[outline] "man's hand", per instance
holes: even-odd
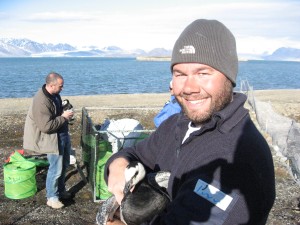
[[[108,184],[108,188],[109,192],[113,193],[119,205],[121,205],[121,202],[124,196],[123,192],[125,185],[125,174],[124,172],[126,168],[129,163],[126,159],[122,158],[117,158],[110,164],[109,169]]]
[[[113,221],[109,221],[105,224],[108,225],[125,225],[122,221],[115,219]]]
[[[65,112],[64,110],[62,115],[65,119],[69,120],[74,116],[74,112],[71,110],[66,110]]]

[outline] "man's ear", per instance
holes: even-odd
[[[173,81],[171,79],[169,86],[170,94],[173,95],[174,95],[173,90],[173,84],[172,83]]]

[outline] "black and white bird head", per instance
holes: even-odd
[[[124,174],[125,172],[125,183],[124,194],[126,194],[137,184],[142,180],[145,178],[146,172],[144,167],[141,163],[137,161],[132,161],[134,162],[130,162],[128,166],[126,168]]]
[[[62,102],[62,106],[64,111],[73,111],[74,113],[74,109],[73,106],[68,99],[64,99]],[[75,119],[75,118],[74,114],[71,119],[70,119],[68,123],[72,125]]]
[[[170,199],[168,195],[165,191],[167,189],[170,175],[170,172],[162,171],[145,175],[146,171],[143,165],[136,161],[134,161],[129,163],[124,172],[125,178],[124,197],[119,207],[114,195],[105,201],[99,208],[96,219],[98,225],[105,225],[107,221],[111,221],[117,210],[119,209],[120,220],[127,225],[138,225],[150,220],[162,212],[169,203]],[[130,191],[134,187],[132,192]]]
[[[64,111],[73,109],[73,107],[69,100],[68,99],[64,99],[62,102],[62,104]]]

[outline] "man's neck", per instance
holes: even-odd
[[[50,95],[54,95],[53,94],[51,91],[50,87],[46,85],[45,88]]]

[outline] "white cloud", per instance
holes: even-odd
[[[32,5],[24,4],[22,15],[19,10],[12,10],[9,14],[0,12],[0,17],[5,18],[0,20],[0,36],[21,37],[26,37],[35,41],[51,43],[69,43],[76,46],[95,45],[101,47],[109,45],[116,45],[126,49],[139,48],[147,50],[158,47],[172,48],[175,41],[183,29],[194,20],[200,18],[217,19],[224,23],[233,32],[236,37],[239,51],[252,53],[271,52],[280,47],[298,47],[300,40],[300,29],[298,29],[300,22],[300,2],[287,0],[261,1],[256,0],[248,1],[210,1],[213,2],[188,0],[181,3],[170,1],[147,3],[131,0],[126,5],[124,1],[116,5],[116,0],[102,5],[98,1],[87,1],[92,5],[88,7],[88,3],[80,8],[81,1],[67,1],[68,5],[63,5],[59,7],[54,7],[55,3],[49,2],[51,7],[44,2],[40,5],[32,4],[37,1],[28,0]]]
[[[92,21],[96,18],[94,16],[93,18],[90,14],[79,12],[71,12],[62,11],[58,12],[47,12],[35,13],[28,16],[30,17],[24,18],[25,21],[30,22],[42,22],[40,23],[47,22],[69,22],[88,21]]]
[[[281,47],[288,47],[299,48],[300,50],[300,42],[296,42],[287,38],[275,38],[271,39],[264,37],[252,36],[250,37],[245,37],[237,38],[237,48],[239,53],[242,53],[247,54],[245,53],[254,54],[271,54],[277,49]]]

